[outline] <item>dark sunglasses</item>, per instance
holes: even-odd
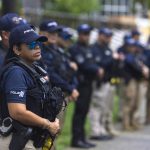
[[[88,36],[89,34],[90,36],[90,32],[84,31],[79,34],[86,35]]]
[[[36,48],[37,46],[41,47],[41,42],[37,41],[34,41],[28,44],[27,45],[30,50],[32,50]]]

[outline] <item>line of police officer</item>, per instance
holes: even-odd
[[[15,14],[7,14],[0,19],[0,27],[2,40],[0,52],[2,62],[7,52],[10,47],[9,43],[13,43],[13,50],[18,57],[21,58],[27,55],[19,51],[26,51],[16,49],[16,45],[20,48],[20,44],[26,44],[30,46],[29,48],[33,51],[40,47],[42,51],[34,55],[35,57],[42,54],[42,59],[36,59],[36,63],[45,69],[48,74],[48,78],[45,80],[49,80],[52,87],[56,86],[61,88],[65,95],[66,99],[75,101],[75,107],[72,126],[72,136],[71,147],[90,148],[96,146],[88,141],[87,140],[84,127],[87,115],[90,107],[90,118],[92,132],[91,133],[91,139],[98,140],[107,140],[112,139],[116,132],[114,129],[112,122],[112,111],[113,105],[114,87],[111,83],[112,77],[121,77],[123,85],[122,91],[124,95],[123,114],[123,124],[125,129],[130,129],[136,126],[137,122],[135,124],[135,114],[138,108],[138,91],[139,83],[143,77],[147,79],[149,78],[149,70],[150,62],[148,59],[150,55],[149,51],[144,49],[136,38],[135,40],[131,37],[125,39],[125,43],[123,47],[118,50],[118,53],[114,52],[109,48],[109,44],[113,35],[111,30],[107,28],[101,28],[98,32],[99,34],[97,42],[93,45],[89,45],[89,41],[90,33],[93,28],[87,24],[82,24],[77,27],[78,35],[78,41],[70,47],[67,44],[71,36],[64,28],[60,27],[56,21],[48,20],[42,22],[39,27],[41,35],[44,35],[47,40],[40,40],[43,44],[36,43],[40,37],[34,39],[30,38],[31,35],[24,37],[25,33],[30,33],[33,29],[27,25],[27,22],[24,22],[26,30],[21,27],[20,22],[21,18]],[[20,76],[18,72],[14,74],[19,77],[14,80],[15,75],[10,78],[14,81],[9,82],[9,89],[6,89],[10,96],[7,99],[4,95],[4,100],[8,99],[9,109],[11,109],[10,104],[15,105],[16,102],[20,104],[20,99],[25,97],[26,93],[23,88],[23,94],[19,93],[22,89],[22,84],[20,88],[21,80],[28,82],[26,78],[27,74],[25,73],[19,81]],[[59,126],[57,118],[53,125],[51,128],[52,123],[47,120],[43,120],[43,124],[41,126],[47,129],[51,132],[57,133]],[[14,37],[18,33],[24,32],[19,39],[14,38],[9,40],[9,35],[11,30],[16,28],[19,26],[14,33]],[[14,112],[9,110],[9,111],[9,117],[18,120],[13,114]],[[63,120],[64,116],[64,112],[62,111],[59,117]],[[30,57],[30,53],[26,59],[28,64]],[[134,31],[132,35],[138,35],[139,33]],[[30,146],[34,149],[36,148],[32,146],[32,141],[30,141]],[[38,122],[36,125],[33,118],[34,126],[39,126]],[[68,52],[64,52],[64,48],[68,48]],[[31,110],[36,106],[30,105]],[[24,124],[20,118],[18,121]],[[1,135],[5,142],[7,137],[3,138]],[[30,39],[29,40],[27,44],[26,39]],[[91,100],[92,100],[91,109],[90,106]],[[2,107],[2,111],[6,111]],[[5,146],[9,146],[8,142]]]

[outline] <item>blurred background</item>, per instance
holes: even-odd
[[[150,33],[150,0],[0,0],[0,10],[1,16],[9,12],[15,12],[28,20],[32,24],[38,27],[42,20],[47,19],[52,19],[56,20],[60,24],[68,26],[74,29],[81,23],[87,23],[91,25],[95,28],[91,35],[90,42],[92,43],[96,40],[97,32],[96,28],[103,27],[108,27],[112,29],[113,33],[112,41],[110,46],[112,50],[116,51],[123,43],[123,38],[127,33],[136,28],[141,33],[140,40],[141,44],[146,44],[148,40]],[[66,120],[62,134],[58,140],[58,147],[57,145],[58,150],[62,150],[69,146],[71,133],[68,129],[70,129],[73,110],[74,104],[68,106],[68,110],[66,110],[70,113],[67,113]],[[118,102],[119,97],[116,96],[114,102],[115,100],[114,114],[114,118],[116,118],[119,109]],[[86,124],[87,132],[89,129],[89,123]],[[73,31],[77,34],[75,30]],[[119,95],[118,93],[115,95]]]
[[[111,46],[113,50],[122,44],[122,38],[127,30],[132,30],[130,29],[136,28],[142,33],[141,42],[145,43],[146,42],[150,32],[150,1],[148,0],[91,0],[77,0],[43,0],[45,1],[39,0],[0,0],[1,15],[10,12],[16,12],[23,16],[30,22],[34,25],[38,26],[41,20],[49,18],[53,19],[57,21],[61,24],[64,24],[74,28],[79,24],[86,22],[95,27],[100,27],[106,26],[111,28],[114,30],[114,34]]]

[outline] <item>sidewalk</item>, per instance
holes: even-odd
[[[94,148],[88,150],[150,150],[150,126],[146,126],[148,127],[144,127],[141,131],[129,133],[130,132],[123,132],[117,137],[113,140],[109,141],[99,142],[94,142],[98,145]],[[73,148],[69,148],[66,150],[79,150],[81,149]]]

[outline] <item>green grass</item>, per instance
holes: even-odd
[[[116,94],[114,97],[114,102],[113,107],[114,105],[113,110],[113,120],[115,123],[118,119],[119,107],[119,98]]]
[[[71,130],[72,118],[74,110],[74,104],[73,102],[71,103],[67,106],[67,110],[66,113],[64,126],[61,134],[58,138],[56,142],[56,146],[57,150],[66,150],[67,147],[69,147],[71,139],[72,133],[71,135]],[[119,105],[118,106],[119,100],[119,95],[118,97],[117,92],[114,97],[114,101],[113,116],[113,120],[116,121],[118,117]],[[85,126],[86,130],[86,133],[89,134],[90,132],[90,126],[89,121],[87,118],[86,128]]]
[[[59,150],[65,150],[67,146],[68,148],[70,145],[71,139],[72,133],[71,135],[71,130],[72,118],[74,110],[74,103],[72,102],[73,103],[69,103],[69,105],[67,107],[67,111],[66,113],[64,126],[61,134],[58,138],[56,142],[56,149]],[[87,122],[85,127],[86,129],[86,133],[89,134],[90,128],[89,122],[87,118]]]
[[[75,104],[71,103],[67,106],[67,111],[66,113],[64,126],[61,134],[58,138],[56,144],[56,146],[57,150],[63,150],[67,147],[69,146],[71,138],[71,128],[72,118],[74,109],[74,105]]]

